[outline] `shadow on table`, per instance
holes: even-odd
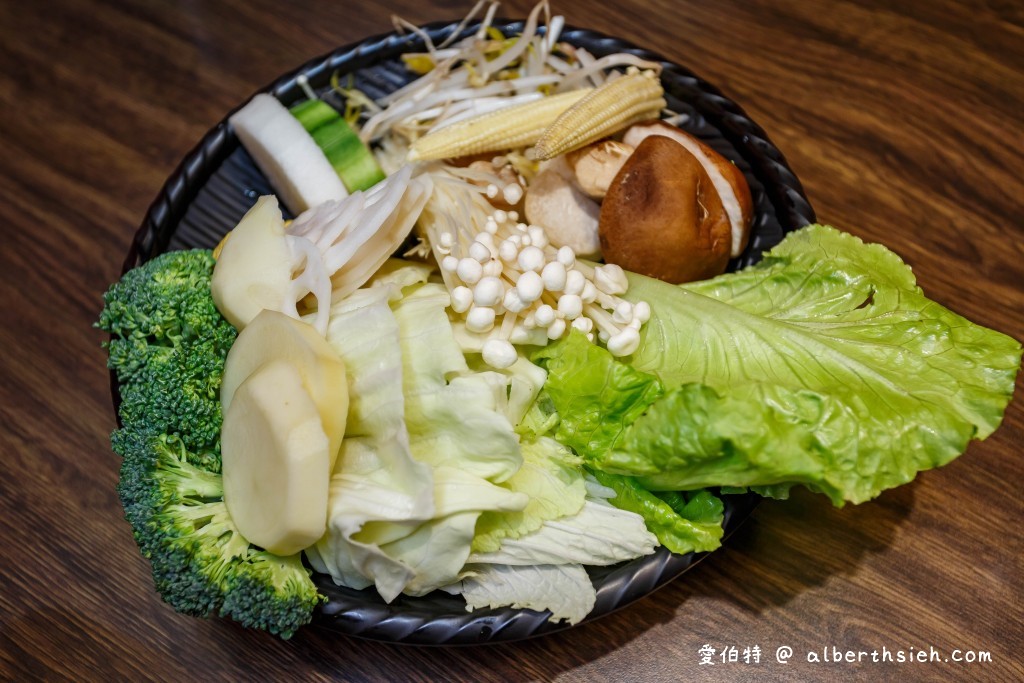
[[[766,500],[727,544],[722,556],[713,565],[717,574],[703,586],[703,581],[689,584],[687,593],[728,601],[747,611],[759,612],[767,608],[785,604],[808,589],[822,585],[833,577],[854,574],[865,556],[884,551],[891,543],[900,525],[913,508],[914,488],[913,483],[883,493],[878,499],[867,503],[836,508],[824,496],[813,494],[801,488],[794,491],[792,497],[785,501]]]

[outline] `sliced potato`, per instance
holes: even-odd
[[[232,519],[247,540],[275,554],[287,556],[298,552],[318,541],[326,530],[330,468],[329,447],[317,407],[304,386],[299,371],[287,361],[277,360],[261,366],[239,386],[225,415],[222,433],[222,453],[224,500]]]
[[[345,431],[349,400],[345,365],[336,350],[309,324],[276,311],[263,310],[241,332],[232,346],[226,359],[221,388],[222,410],[227,413],[239,388],[253,372],[267,363],[276,360],[283,360],[295,366],[306,390],[316,406],[329,442],[330,462],[332,469]]]
[[[241,331],[262,309],[283,310],[292,291],[292,257],[285,235],[285,223],[276,198],[271,195],[261,196],[231,232],[231,238],[223,241],[211,281],[211,292],[218,309],[231,324]]]

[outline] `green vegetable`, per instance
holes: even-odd
[[[122,399],[120,410],[122,426],[112,434],[113,450],[123,457],[118,493],[142,554],[151,561],[155,585],[164,600],[181,613],[202,617],[217,613],[252,627],[263,628],[286,638],[312,617],[312,610],[320,598],[299,555],[279,558],[251,545],[236,529],[223,502],[219,438],[222,421],[219,392],[225,357],[235,337],[235,329],[218,314],[210,293],[210,278],[214,262],[209,250],[167,252],[130,271],[104,295],[105,305],[96,326],[111,333],[109,364],[117,375]]]
[[[561,342],[548,345],[534,354],[532,360],[548,370],[548,377],[538,402],[541,410],[547,404],[560,416],[555,432],[556,439],[592,460],[618,440],[622,434],[664,391],[662,383],[653,375],[638,371],[626,363],[616,361],[608,351],[588,341],[584,335],[574,332]],[[552,423],[535,414],[532,420],[543,425]]]
[[[171,434],[181,438],[196,464],[215,471],[220,469],[219,444],[221,417],[219,390],[224,358],[236,335],[235,330],[219,313],[210,295],[210,279],[214,261],[208,250],[167,252],[128,272],[105,293],[103,309],[96,326],[110,333],[108,365],[115,372],[120,386],[121,402],[119,413],[124,429],[113,434],[115,445],[129,432],[141,432],[148,435]]]
[[[609,501],[617,507],[640,515],[650,531],[656,535],[660,543],[674,553],[683,554],[693,551],[711,551],[720,547],[723,534],[722,526],[724,507],[722,501],[707,491],[691,493],[690,503],[682,494],[673,492],[667,500],[646,489],[635,479],[594,469],[590,471],[599,483],[616,491],[616,496]]]
[[[510,490],[527,494],[530,500],[523,510],[511,512],[485,511],[477,522],[471,550],[477,553],[496,552],[507,539],[516,539],[537,530],[547,521],[573,516],[582,510],[586,491],[583,474],[578,457],[551,438],[542,437],[536,440],[525,440],[520,443],[524,460],[523,465],[503,485]]]
[[[615,491],[601,485],[592,479],[584,479],[587,492],[581,508],[576,513],[545,520],[537,529],[513,538],[503,538],[499,547],[491,551],[474,551],[469,557],[463,573],[474,574],[482,564],[518,566],[576,564],[592,566],[607,566],[653,553],[659,543],[657,538],[646,526],[643,517],[633,512],[611,505],[605,495],[615,495]]]
[[[323,152],[349,192],[368,189],[386,177],[367,145],[363,143],[358,134],[333,107],[321,100],[309,100],[291,108],[291,113],[303,126]]]
[[[311,619],[312,611],[321,599],[298,554],[281,558],[250,545],[234,525],[224,503],[221,475],[193,466],[182,441],[176,436],[159,435],[139,438],[124,456],[118,490],[142,554],[151,561],[156,589],[176,611],[201,618],[217,612],[246,626],[264,629],[286,638]]]
[[[445,311],[451,299],[446,288],[436,283],[429,283],[404,296],[392,306],[401,331],[401,347],[403,390],[405,397],[405,419],[409,434],[412,453],[419,460],[435,467],[449,465],[496,483],[505,481],[518,471],[523,462],[518,440],[509,422],[498,409],[498,393],[507,395],[505,377],[471,372],[460,348],[454,339],[451,324]],[[496,391],[490,379],[501,380],[500,392]]]
[[[681,490],[716,486],[755,487],[762,493],[783,497],[795,483],[826,494],[836,504],[868,500],[884,490],[910,481],[919,471],[945,464],[963,452],[971,438],[984,438],[997,427],[1012,393],[1022,350],[1017,341],[974,324],[924,297],[907,266],[888,250],[824,226],[810,226],[788,236],[756,266],[704,282],[677,287],[631,274],[628,298],[647,301],[654,312],[629,369],[606,353],[576,348],[587,343],[576,335],[545,350],[540,361],[550,372],[545,390],[560,418],[556,436],[584,454],[593,468],[634,477],[647,489]],[[594,414],[611,405],[615,430],[594,428]]]
[[[635,370],[629,365],[615,360],[608,351],[591,343],[581,333],[573,333],[563,341],[544,348],[534,354],[533,360],[546,368],[549,374],[540,398],[528,415],[529,421],[548,427],[555,425],[554,437],[584,456],[594,475],[602,484],[617,492],[610,502],[617,507],[639,514],[661,543],[674,552],[709,551],[720,546],[722,513],[707,520],[691,519],[662,500],[631,477],[617,476],[601,470],[612,470],[603,462],[610,444],[617,443],[629,429],[664,392],[664,386],[655,376]],[[545,409],[553,411],[557,418],[542,416]]]
[[[442,284],[418,284],[420,277],[396,273],[382,285],[359,290],[332,306],[327,338],[345,362],[350,390],[348,421],[339,459],[331,478],[327,533],[307,554],[316,569],[331,575],[337,583],[357,589],[372,585],[389,602],[400,594],[421,595],[455,581],[468,555],[478,521],[485,512],[514,513],[525,509],[529,496],[498,484],[510,479],[523,464],[518,442],[509,422],[498,411],[498,387],[489,380],[501,380],[502,395],[508,379],[494,372],[489,378],[471,372],[455,340],[445,310],[450,298]]]

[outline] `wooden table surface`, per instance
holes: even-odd
[[[470,648],[414,648],[364,641],[311,626],[286,642],[221,621],[178,616],[156,596],[114,492],[119,464],[107,441],[114,426],[101,334],[91,327],[146,209],[179,160],[228,110],[283,72],[347,42],[390,30],[392,11],[415,23],[461,17],[468,2],[394,0],[386,5],[337,1],[10,0],[0,3],[0,298],[3,302],[0,402],[4,474],[0,479],[0,679],[95,680],[605,681],[758,680],[1023,680],[1022,509],[1024,397],[1018,395],[998,432],[953,463],[861,506],[834,509],[823,496],[798,493],[789,501],[765,501],[725,548],[664,589],[608,617],[559,634],[520,643]],[[976,322],[1024,339],[1024,7],[1019,2],[910,0],[906,2],[781,0],[695,2],[558,0],[554,7],[569,23],[621,36],[686,65],[723,90],[764,127],[800,177],[820,220],[889,246],[908,261],[928,295]],[[871,663],[869,654],[912,650],[951,656],[954,650],[988,652],[989,662]],[[808,653],[833,650],[869,653],[860,663],[807,663]],[[525,17],[532,0],[506,3],[504,16]],[[700,665],[699,648],[716,648],[715,665]],[[761,662],[743,662],[742,649],[757,646]],[[722,663],[721,652],[734,646],[741,661]],[[775,660],[783,645],[794,651],[788,665]]]

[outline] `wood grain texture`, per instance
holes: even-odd
[[[100,334],[92,328],[104,289],[115,279],[132,235],[168,174],[203,133],[233,107],[279,74],[340,45],[389,30],[392,11],[416,23],[460,17],[468,2],[393,0],[386,5],[320,0],[292,4],[262,0],[50,0],[0,3],[0,298],[3,302],[0,408],[5,475],[0,478],[0,678],[16,680],[294,680],[400,681],[957,680],[1024,680],[1023,560],[1024,400],[1018,396],[1000,429],[957,461],[864,505],[838,510],[809,493],[763,504],[727,547],[653,596],[592,624],[533,641],[480,648],[437,649],[388,646],[309,627],[287,643],[222,622],[179,617],[158,599],[114,493],[118,464],[107,439],[114,425]],[[1024,126],[1024,7],[1015,2],[926,0],[890,2],[621,0],[615,3],[557,0],[555,7],[571,24],[618,35],[686,65],[722,89],[764,127],[802,180],[821,219],[902,254],[928,295],[974,321],[1024,339]],[[805,653],[831,647],[847,650],[986,650],[992,662],[808,664]],[[698,648],[760,646],[762,663],[699,666]],[[506,3],[504,16],[525,16],[531,0]],[[796,652],[788,666],[774,662],[774,651],[786,644]]]

